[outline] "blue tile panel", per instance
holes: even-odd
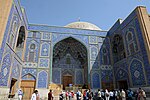
[[[108,36],[107,39],[106,37],[103,43],[100,48],[99,54],[100,60],[100,65],[111,65],[111,59],[109,58],[111,58],[110,54],[111,48],[110,50],[111,46],[109,45],[111,45],[109,41],[109,40]],[[105,61],[104,62],[104,60],[105,60]]]
[[[40,46],[40,40],[39,39],[27,38],[26,43],[25,57],[25,61],[28,62],[31,62],[29,61],[30,53],[31,52],[35,53],[34,54],[34,58],[33,56],[34,59],[33,62],[38,62],[39,52],[40,48],[39,50]],[[35,45],[35,49],[30,49],[30,47],[33,43]]]
[[[100,88],[100,77],[99,73],[96,72],[92,74],[92,88],[95,89]]]
[[[113,74],[112,70],[102,70],[101,73],[101,81],[104,82],[108,83],[109,82],[113,82]]]
[[[140,34],[136,34],[138,35],[138,39],[140,47],[140,52],[141,50],[140,54],[141,52],[143,56],[142,55],[143,58],[144,66],[147,76],[146,74],[148,84],[150,85],[150,76],[149,78],[150,74],[150,66],[149,68],[150,64],[150,63],[149,63],[147,54],[145,46],[143,37],[142,33],[138,19],[136,17],[135,21],[135,25],[136,31]]]
[[[38,74],[38,86],[36,87],[41,88],[47,88],[48,84],[47,85],[48,79],[48,75],[46,71],[40,71]]]
[[[61,70],[59,69],[53,69],[52,73],[52,77],[53,83],[60,84],[61,84]]]
[[[22,80],[36,80],[37,72],[37,70],[32,68],[23,68],[22,71]],[[28,74],[32,76],[33,77],[27,77]]]
[[[128,73],[125,69],[121,68],[117,68],[117,70],[115,72],[115,76],[117,81],[124,80],[128,80]]]
[[[51,39],[51,34],[46,32],[43,32],[42,36],[43,34],[42,39],[45,40],[50,41]]]
[[[13,66],[12,64],[12,69],[11,78],[17,79],[17,81],[20,77],[20,74],[22,70],[22,66],[20,62],[16,59],[14,57]]]
[[[76,71],[76,84],[83,84],[83,74],[81,70],[77,70],[79,71]]]
[[[40,56],[45,56],[49,57],[50,47],[50,43],[41,41],[42,43],[41,42],[41,47]]]
[[[5,55],[2,61],[1,73],[0,74],[0,86],[7,86],[8,84],[8,79],[10,71],[11,61],[11,54],[9,53]]]
[[[43,31],[55,33],[69,33],[73,34],[71,33],[77,34],[84,35],[82,34],[87,35],[93,35],[104,36],[105,37],[107,33],[106,32],[108,31],[96,31],[90,30],[78,29],[74,29],[62,27],[58,27],[48,26],[44,25],[46,26],[42,25],[31,25],[31,23],[28,27],[28,30],[31,31]]]
[[[91,61],[91,65],[92,69],[99,69],[99,63],[95,61]]]
[[[130,71],[132,80],[133,86],[139,86],[146,85],[144,74],[144,73],[143,69],[144,71],[142,62],[136,59],[132,61],[130,65]]]
[[[96,60],[98,56],[98,49],[97,45],[90,45],[90,59],[92,60]]]
[[[40,62],[39,67],[45,68],[49,68],[49,59],[47,58],[40,58],[39,62],[39,64]]]

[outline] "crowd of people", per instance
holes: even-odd
[[[120,89],[122,90],[116,90],[108,91],[107,89],[103,90],[98,89],[98,90],[94,92],[89,89],[85,90],[82,94],[82,92],[78,90],[75,94],[72,92],[61,92],[59,96],[59,100],[72,100],[74,98],[74,100],[75,100],[76,97],[76,100],[146,100],[146,95],[144,90],[140,88],[136,91],[132,91],[131,89],[126,90]],[[73,97],[75,96],[75,98]]]
[[[146,100],[146,94],[144,90],[140,88],[136,91],[132,91],[131,89],[126,90],[120,89],[122,90],[114,90],[110,91],[106,89],[104,90],[100,90],[99,88],[96,92],[95,90],[94,92],[89,89],[85,90],[84,90],[83,94],[79,89],[75,94],[73,91],[65,91],[67,92],[61,91],[61,93],[59,95],[59,100]],[[35,90],[31,97],[31,100],[40,100],[40,98],[37,90]],[[51,89],[48,94],[48,100],[54,100],[54,97],[53,92]],[[18,91],[18,99],[21,100],[22,100],[22,97],[23,93],[20,88]]]

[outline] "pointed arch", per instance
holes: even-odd
[[[53,44],[53,47],[58,43],[61,41],[66,40],[64,39],[72,38],[79,42],[84,46],[87,48],[88,48],[86,44],[79,39],[72,36],[67,36],[63,38]]]
[[[138,47],[139,49],[138,44],[136,33],[136,32],[135,28],[133,26],[129,26],[127,30],[125,35],[125,39],[127,43],[126,42],[127,47],[128,55],[131,55],[138,51]]]
[[[8,80],[10,71],[11,61],[11,54],[10,53],[6,53],[3,59],[2,64],[0,76],[1,76],[0,79],[0,86],[7,86],[8,84]]]
[[[76,70],[83,70],[82,74],[79,75],[85,78],[80,81],[78,85],[89,84],[87,83],[88,81],[88,77],[87,79],[88,75],[88,50],[86,46],[75,38],[71,36],[67,37],[62,39],[58,42],[54,44],[53,51],[53,60],[52,67],[55,68],[60,68],[61,70],[60,74],[61,74],[62,78],[61,76],[62,80],[61,81],[64,87],[62,88],[65,88],[66,84],[64,80],[63,79],[67,80],[67,79],[71,78],[72,79],[71,83],[76,84]],[[53,77],[56,77],[57,76],[53,76],[52,75],[53,79],[56,79]],[[58,74],[57,78],[59,76]],[[66,72],[66,77],[65,75]]]
[[[19,48],[23,48],[25,39],[25,27],[23,26],[21,26],[19,30],[19,34],[18,35],[16,47]]]
[[[132,83],[133,86],[144,85],[146,84],[145,77],[145,73],[144,75],[145,71],[144,73],[144,67],[143,62],[138,59],[134,58],[135,59],[132,59],[130,64],[129,65],[129,69],[131,77]]]
[[[129,31],[128,33],[127,31],[126,38],[128,42],[129,42],[133,40],[133,33]]]
[[[66,38],[60,41],[54,45],[53,52],[53,59],[55,62],[55,58],[58,59],[59,59],[66,55],[66,53],[70,52],[68,53],[70,53],[72,57],[74,57],[78,59],[78,57],[81,63],[85,61],[87,61],[87,48],[81,43],[77,40],[71,37],[68,38]]]
[[[28,74],[23,75],[21,79],[24,80],[36,80],[36,77],[30,73],[26,73]]]

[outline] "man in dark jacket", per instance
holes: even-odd
[[[53,96],[52,91],[51,89],[50,92],[48,94],[48,100],[53,100]]]

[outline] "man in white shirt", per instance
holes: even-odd
[[[124,90],[122,88],[121,95],[122,100],[126,100],[126,94]]]
[[[38,92],[39,91],[35,90],[31,97],[31,100],[37,100],[37,96]]]
[[[111,91],[109,92],[110,96],[110,100],[113,100],[114,93]]]
[[[110,96],[110,95],[107,89],[105,91],[105,96],[106,100],[109,100]]]
[[[100,89],[98,89],[98,93],[97,94],[98,100],[101,100],[101,93]]]
[[[18,99],[21,100],[22,100],[23,93],[21,89],[19,89],[18,92]]]

